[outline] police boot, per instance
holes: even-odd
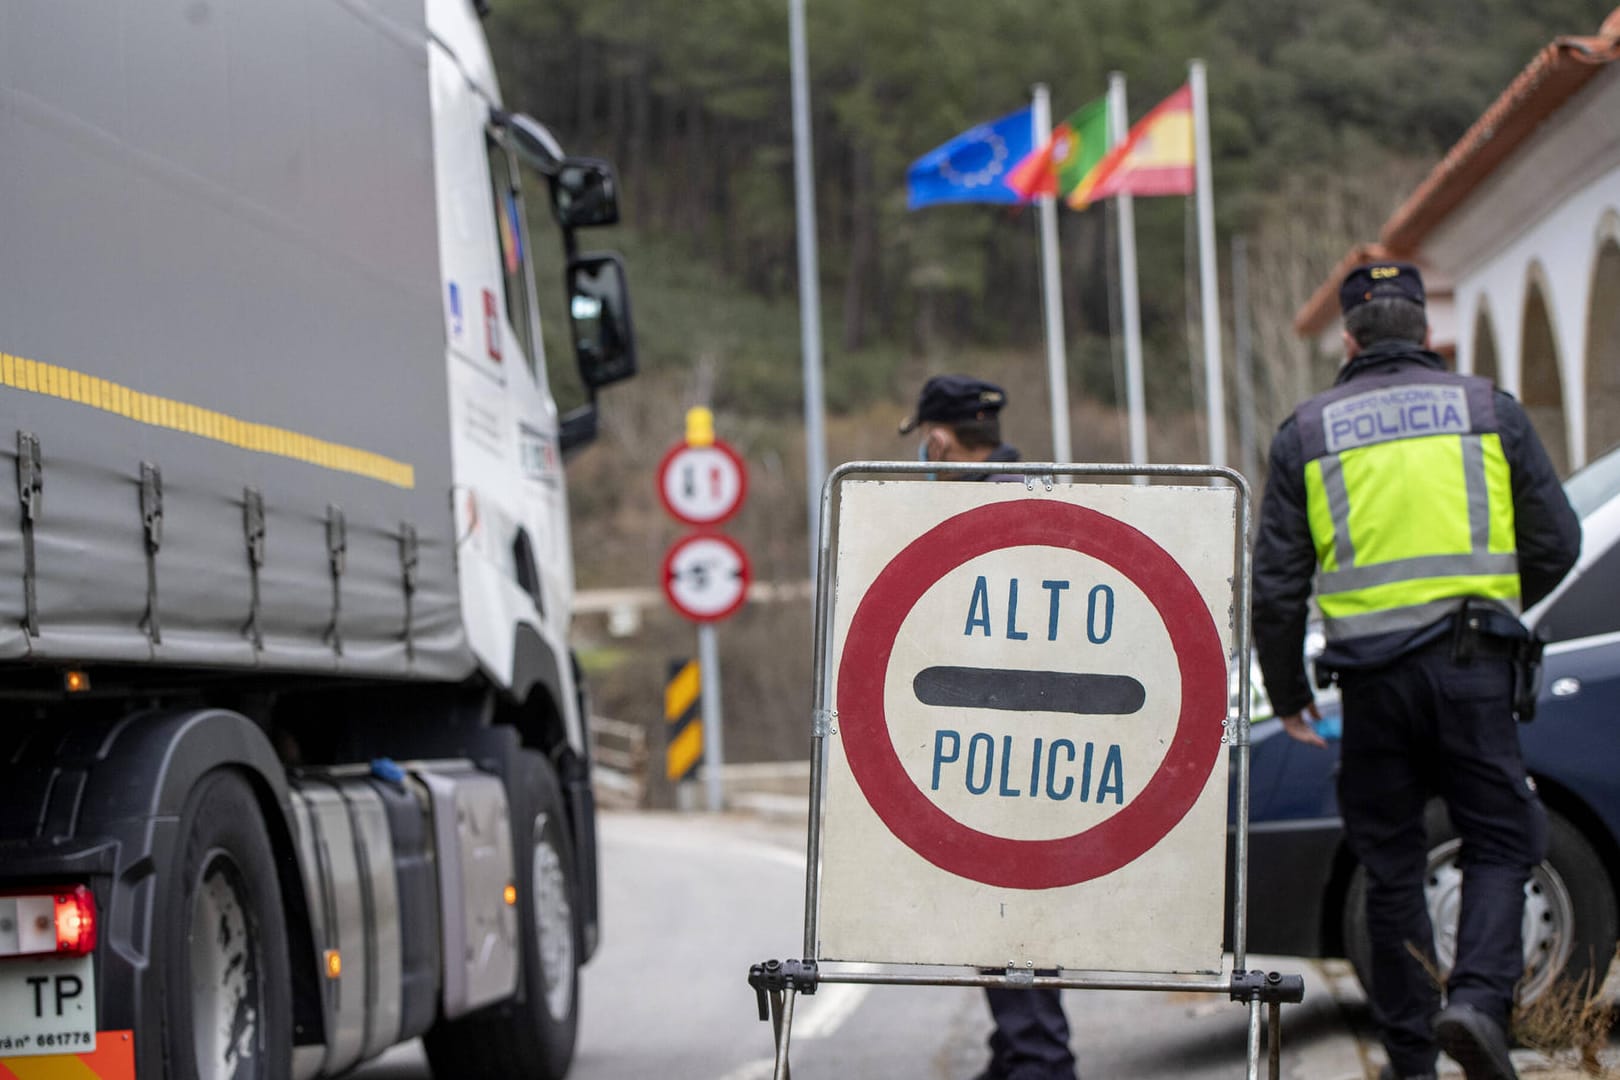
[[[1434,1022],[1435,1038],[1445,1052],[1461,1065],[1468,1080],[1519,1080],[1509,1054],[1506,1034],[1501,1025],[1478,1009],[1465,1003],[1455,1003],[1447,1006],[1436,1015]]]

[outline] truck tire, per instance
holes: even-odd
[[[221,770],[205,775],[189,795],[180,818],[175,860],[158,907],[162,937],[160,1001],[166,1076],[172,1080],[284,1080],[290,1073],[292,1030],[289,961],[281,895],[271,844],[255,797],[246,779],[234,771]]]
[[[1603,863],[1586,838],[1571,823],[1549,808],[1547,814],[1549,831],[1548,856],[1533,873],[1526,889],[1525,949],[1526,973],[1517,993],[1520,1004],[1529,1004],[1558,982],[1572,982],[1583,987],[1590,973],[1592,990],[1602,985],[1616,948],[1617,928],[1616,896]],[[1436,929],[1436,954],[1442,974],[1449,974],[1455,955],[1455,932],[1460,894],[1459,839],[1443,812],[1430,815],[1428,870],[1425,889],[1431,920]],[[1365,911],[1367,876],[1358,866],[1347,891],[1343,925],[1346,953],[1363,987],[1370,986],[1371,950]]]
[[[423,1040],[435,1077],[498,1076],[536,1080],[562,1080],[570,1067],[577,1035],[579,943],[576,871],[562,791],[554,769],[544,755],[522,749],[513,761],[511,800],[514,810],[514,851],[522,941],[521,1000],[505,1001],[455,1021],[441,1021]]]

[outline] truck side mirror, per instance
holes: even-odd
[[[627,284],[622,263],[617,255],[610,253],[586,253],[570,258],[567,269],[570,319],[579,371],[583,383],[592,390],[632,376],[636,371],[636,358]]]
[[[610,163],[598,159],[567,157],[561,161],[554,172],[549,175],[554,214],[559,224],[565,229],[601,226],[616,224],[620,218],[615,174]]]

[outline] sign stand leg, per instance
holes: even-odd
[[[793,1013],[797,994],[801,991],[808,994],[816,992],[818,977],[817,965],[812,961],[785,960],[772,960],[751,966],[748,980],[756,995],[759,1019],[772,1021],[776,1050],[774,1080],[790,1080],[789,1054]]]
[[[1261,1039],[1261,1003],[1257,996],[1249,1002],[1249,1020],[1247,1050],[1247,1080],[1259,1080],[1260,1043]]]
[[[792,1020],[797,991],[790,987],[785,992],[779,991],[772,992],[773,1029],[776,1046],[776,1056],[773,1076],[775,1080],[791,1080],[789,1057]]]
[[[1268,1004],[1268,1034],[1269,1072],[1271,1080],[1280,1080],[1281,1050],[1281,1025],[1280,1021],[1281,1001],[1271,1000]]]
[[[1253,971],[1233,973],[1231,983],[1231,999],[1249,1004],[1249,1020],[1247,1050],[1247,1080],[1259,1080],[1262,1021],[1262,1004],[1267,1008],[1268,1073],[1271,1080],[1280,1080],[1281,1054],[1281,1006],[1284,1002],[1298,1004],[1304,999],[1304,982],[1302,976]]]

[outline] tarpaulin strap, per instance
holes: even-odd
[[[249,566],[251,595],[249,618],[243,630],[257,652],[263,650],[263,640],[259,619],[261,602],[260,585],[260,571],[265,559],[265,542],[266,528],[263,496],[257,489],[249,487],[244,489],[244,533]]]
[[[336,656],[343,656],[343,647],[340,627],[341,605],[341,579],[346,567],[346,524],[343,510],[334,504],[329,504],[327,509],[326,530],[327,545],[332,581],[332,602],[331,619],[324,635],[325,639],[330,641]]]
[[[141,462],[140,507],[144,529],[147,578],[147,609],[140,624],[146,629],[151,645],[161,644],[161,631],[159,621],[156,558],[162,542],[162,527],[163,519],[161,470],[150,462]]]
[[[34,541],[35,522],[42,506],[43,475],[40,442],[34,433],[19,430],[17,434],[17,474],[18,492],[21,505],[21,528],[24,562],[24,593],[25,613],[23,625],[29,637],[39,637],[36,586],[35,547]]]
[[[413,600],[418,583],[419,550],[418,535],[414,525],[402,521],[400,528],[399,547],[404,598],[404,627],[403,636],[407,660],[414,660]]]

